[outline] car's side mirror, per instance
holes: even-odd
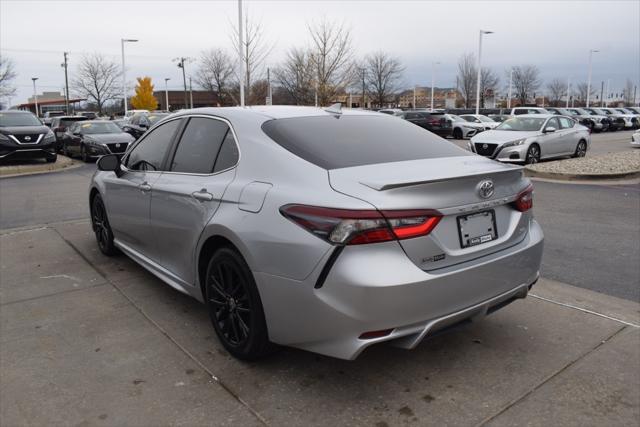
[[[122,175],[122,170],[120,167],[120,161],[119,157],[115,154],[108,154],[100,157],[97,162],[97,168],[101,171],[113,171],[118,177]]]
[[[556,128],[551,126],[544,128],[544,133],[552,133],[556,131]]]

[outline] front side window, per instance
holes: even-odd
[[[560,129],[560,126],[557,118],[550,118],[545,127],[545,129],[551,128],[552,127],[556,129],[556,130]]]
[[[170,170],[175,172],[205,174],[209,174],[213,172],[215,161],[224,139],[229,129],[228,125],[224,122],[219,120],[199,117],[195,117],[190,119],[184,132],[181,138],[172,161]]]
[[[125,165],[128,169],[135,170],[157,171],[161,169],[164,158],[182,121],[180,120],[172,120],[158,127],[146,135],[133,149],[127,157]]]

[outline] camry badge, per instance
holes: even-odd
[[[24,136],[24,140],[27,141],[31,141],[31,137],[27,135],[28,136]]]
[[[486,179],[486,180],[479,181],[481,182],[477,185],[477,190],[480,197],[484,199],[487,199],[493,196],[495,190],[493,181],[489,179]]]

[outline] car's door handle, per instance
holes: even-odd
[[[151,191],[152,187],[146,182],[145,181],[137,187],[141,190],[139,191],[146,192]]]
[[[192,197],[198,200],[203,201],[212,201],[214,198],[213,194],[209,193],[206,189],[202,189],[202,190],[195,192],[191,193]]]

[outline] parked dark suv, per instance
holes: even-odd
[[[56,149],[56,139],[54,133],[37,118],[34,114],[24,111],[0,111],[0,161],[7,159],[43,158],[48,162],[55,162],[57,158]]]
[[[444,112],[416,111],[405,111],[402,116],[406,120],[443,137],[451,136],[453,127],[451,121],[447,119]]]
[[[151,126],[170,115],[169,113],[139,112],[141,113],[135,113],[130,119],[122,128],[126,132],[133,136],[136,140],[142,136]]]
[[[56,148],[59,153],[62,148],[62,139],[68,127],[70,127],[74,122],[87,120],[87,118],[83,116],[62,116],[60,117],[54,117],[51,122],[51,126],[50,126],[56,137]]]

